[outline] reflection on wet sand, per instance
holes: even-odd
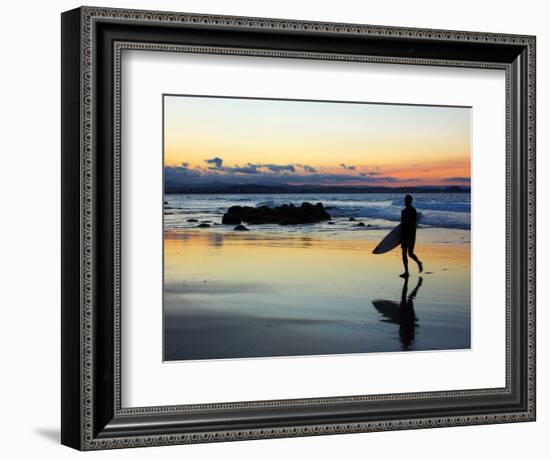
[[[406,350],[410,349],[415,339],[415,329],[418,325],[418,319],[415,313],[413,300],[414,300],[423,282],[422,277],[419,277],[417,284],[411,293],[407,296],[409,277],[404,279],[400,303],[388,300],[374,300],[372,302],[377,311],[381,313],[384,317],[380,322],[397,324],[399,327],[399,337],[402,345],[402,349]]]
[[[252,233],[216,233],[214,228],[206,232],[166,232],[164,243],[164,360],[214,359],[276,356],[342,354],[415,350],[462,349],[470,348],[470,294],[469,243],[418,243],[417,249],[431,274],[424,286],[412,269],[410,285],[415,284],[414,291],[408,292],[409,283],[400,284],[400,253],[396,251],[380,256],[370,255],[376,240],[333,240],[310,236],[275,235]]]

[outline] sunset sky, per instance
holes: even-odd
[[[164,96],[164,150],[166,186],[206,186],[211,183],[279,185],[413,186],[432,185],[470,185],[471,109],[466,107],[449,107],[279,100],[184,96]]]

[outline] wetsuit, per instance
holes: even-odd
[[[411,206],[412,207],[407,207],[402,210],[401,215],[402,232],[401,237],[401,245],[402,249],[406,250],[410,253],[413,253],[414,249],[416,234],[417,212],[415,208]]]

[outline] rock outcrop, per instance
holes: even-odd
[[[223,216],[222,220],[222,224],[235,225],[245,222],[252,225],[257,224],[273,224],[288,225],[307,224],[330,220],[331,218],[322,203],[318,203],[314,205],[308,202],[303,202],[301,206],[287,205],[271,208],[267,206],[256,207],[231,206]]]

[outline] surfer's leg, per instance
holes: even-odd
[[[414,253],[413,250],[414,250],[414,246],[410,246],[408,250],[408,255],[417,263],[419,270],[420,274],[423,270],[423,266],[421,262],[418,258]]]
[[[407,253],[407,249],[405,245],[403,243],[401,247],[402,249],[402,259],[405,271],[404,273],[400,275],[401,277],[405,278],[409,276],[408,265]]]

